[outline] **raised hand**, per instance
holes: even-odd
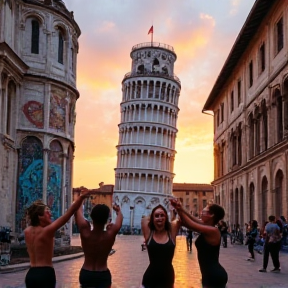
[[[116,214],[121,210],[119,205],[117,204],[113,204],[113,209],[116,213]]]
[[[169,200],[172,206],[177,210],[182,208],[182,206],[180,200],[177,198],[169,198]]]

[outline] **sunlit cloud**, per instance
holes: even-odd
[[[75,151],[73,185],[94,188],[102,181],[107,184],[114,184],[118,138],[118,125],[120,121],[120,104],[122,100],[122,91],[121,83],[125,74],[131,70],[131,60],[130,56],[131,48],[136,44],[151,41],[151,35],[147,34],[150,27],[154,26],[153,41],[173,46],[177,55],[174,72],[180,78],[182,86],[179,102],[180,111],[178,117],[176,147],[177,151],[174,168],[175,177],[174,182],[210,183],[213,179],[213,117],[202,113],[202,109],[229,52],[251,8],[253,1],[241,0],[226,1],[178,0],[177,5],[174,0],[159,1],[121,0],[68,0],[66,4],[69,9],[74,11],[75,19],[81,29],[82,33],[79,39],[79,50],[77,66],[77,88],[81,94],[76,106],[77,117],[75,131]]]

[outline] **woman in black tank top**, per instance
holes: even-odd
[[[180,227],[180,220],[175,220],[170,223],[168,217],[167,211],[162,205],[158,205],[152,210],[151,217],[143,217],[141,223],[142,230],[145,240],[148,252],[150,263],[144,274],[142,281],[142,285],[146,288],[173,288],[174,282],[174,271],[172,263],[175,247],[176,236]]]
[[[225,212],[223,208],[216,204],[211,204],[204,208],[201,214],[201,219],[196,218],[185,211],[180,202],[176,199],[170,199],[171,204],[177,211],[182,221],[187,228],[200,233],[200,234],[195,243],[198,254],[198,260],[202,277],[202,282],[203,288],[225,288],[228,280],[228,276],[224,268],[219,264],[219,255],[221,236],[219,229],[215,225],[224,218]]]

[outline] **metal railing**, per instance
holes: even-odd
[[[135,73],[129,72],[124,75],[123,81],[128,78],[132,77],[145,76],[155,76],[162,77],[168,79],[173,80],[180,84],[181,86],[181,82],[180,80],[175,74],[171,75],[169,75],[163,72],[155,71],[147,71],[143,72],[133,72]]]
[[[173,54],[174,52],[175,54],[174,49],[172,46],[162,43],[156,42],[144,42],[146,43],[141,43],[133,46],[132,48],[132,52],[133,51],[137,49],[146,48],[150,47],[161,48],[169,50],[173,52]]]

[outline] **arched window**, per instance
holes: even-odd
[[[284,100],[284,128],[286,135],[288,131],[288,78],[286,78],[284,84],[284,96],[283,94]]]
[[[265,100],[266,99],[262,100],[261,106],[263,121],[263,135],[262,140],[263,138],[263,144],[262,142],[263,149],[265,152],[268,148],[268,122],[267,111],[266,102]]]
[[[241,226],[244,225],[244,190],[242,185],[240,188],[239,206],[240,207],[239,210],[239,223]]]
[[[31,40],[31,53],[34,54],[39,54],[39,22],[36,20],[32,20],[31,23],[32,27]]]
[[[251,159],[254,155],[254,122],[253,115],[252,112],[249,116],[248,120],[249,130],[249,159]]]
[[[278,171],[275,178],[275,188],[273,192],[273,212],[275,216],[280,216],[282,215],[283,207],[283,180],[284,176],[282,170],[278,170]]]
[[[238,163],[237,163],[240,167],[242,164],[242,133],[241,122],[238,127],[237,143],[238,147],[237,145],[238,151]]]
[[[21,147],[19,151],[18,166],[18,183],[16,201],[16,215],[15,219],[16,223],[16,227],[15,232],[20,233],[26,228],[26,223],[24,210],[35,200],[43,198],[43,147],[41,141],[35,137],[29,136],[22,142]]]
[[[240,221],[239,216],[239,192],[238,188],[236,188],[235,193],[235,224],[239,224],[239,219]]]
[[[261,127],[260,122],[261,118],[260,120],[261,115],[259,109],[259,107],[257,107],[255,113],[255,155],[258,155],[260,152],[260,129]]]
[[[52,216],[54,220],[58,218],[62,215],[62,206],[63,200],[62,185],[63,179],[62,181],[63,167],[63,150],[61,145],[59,141],[55,140],[50,143],[50,148],[48,156],[47,190],[47,204],[51,210]]]
[[[250,219],[248,220],[253,220],[254,218],[255,201],[255,187],[253,183],[250,184],[249,203],[249,215]]]
[[[58,62],[61,64],[65,63],[64,62],[64,34],[62,30],[60,28],[58,31]]]
[[[276,122],[277,128],[277,140],[278,142],[282,141],[283,137],[283,113],[282,109],[283,109],[282,97],[279,89],[276,89],[275,94],[274,92],[274,97],[276,101],[276,118],[277,124]]]
[[[268,185],[268,181],[266,176],[264,176],[262,180],[261,195],[261,214],[262,212],[261,218],[261,222],[262,224],[266,221],[268,220],[267,207],[267,199]]]

